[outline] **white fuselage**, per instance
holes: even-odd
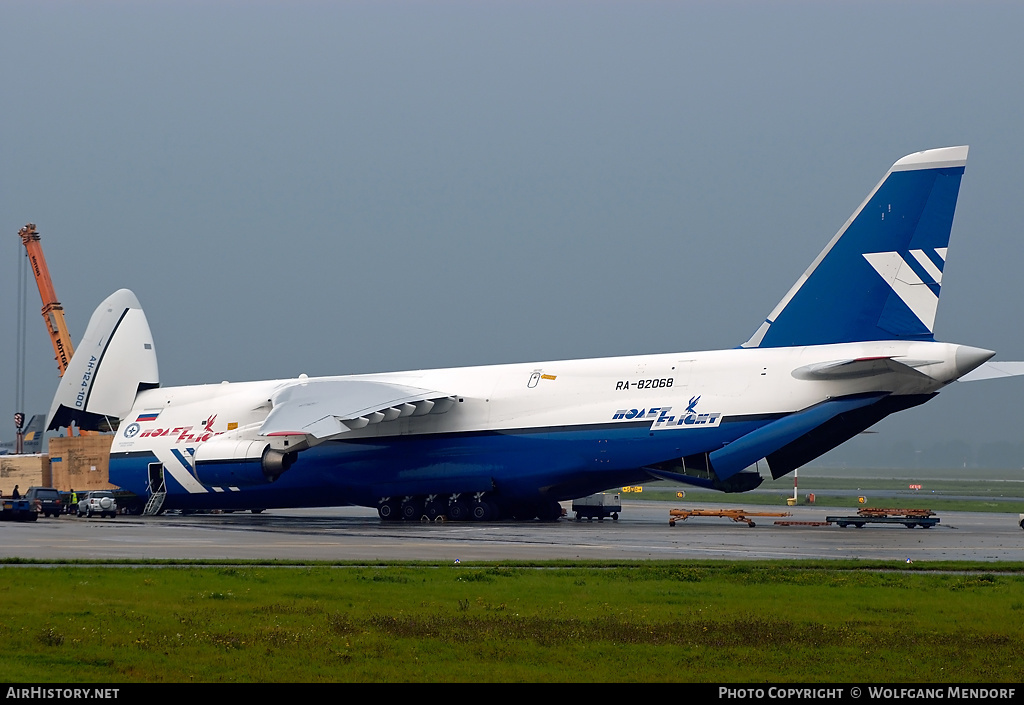
[[[515,485],[514,475],[532,461],[533,446],[509,463],[501,455],[518,455],[513,438],[548,439],[555,449],[549,485],[559,485],[559,474],[605,473],[595,485],[609,487],[636,475],[639,467],[696,453],[710,453],[735,440],[729,428],[747,432],[752,426],[741,421],[780,418],[833,399],[874,392],[902,395],[930,395],[965,372],[957,364],[971,348],[943,343],[897,341],[852,343],[791,348],[746,349],[411,371],[332,378],[380,381],[443,391],[458,400],[447,413],[413,416],[368,425],[298,454],[299,462],[280,479],[299,481],[304,454],[317,455],[316,482],[335,472],[345,487],[346,453],[359,447],[358,479],[372,485],[373,461],[366,459],[366,447],[399,439],[431,439],[430,445],[410,445],[400,458],[381,452],[379,473],[389,482],[415,473],[421,480],[432,466],[444,475],[446,462],[480,465],[499,482]],[[273,395],[296,379],[152,389],[141,393],[126,420],[141,419],[130,437],[124,422],[111,447],[112,459],[146,458],[161,463],[180,494],[243,493],[247,488],[205,485],[195,474],[190,462],[201,444],[235,429],[256,428],[269,415]],[[902,363],[900,370],[822,374],[832,363],[875,358]],[[490,452],[486,439],[501,439]],[[367,503],[366,497],[353,497],[353,503]],[[333,461],[326,447],[337,449]]]

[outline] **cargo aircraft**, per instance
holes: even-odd
[[[762,481],[762,468],[776,479],[827,452],[891,414],[924,403],[950,383],[981,366],[994,352],[934,340],[933,329],[956,202],[969,148],[963,146],[921,151],[897,161],[747,341],[734,349],[416,371],[160,388],[155,348],[146,317],[132,291],[118,290],[98,307],[54,398],[47,427],[52,429],[74,423],[85,429],[116,429],[110,449],[110,481],[142,498],[161,497],[163,509],[240,509],[356,505],[376,508],[381,519],[447,518],[451,520],[558,518],[561,502],[610,488],[661,479],[729,492],[752,490]]]

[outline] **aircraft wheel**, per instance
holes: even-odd
[[[406,520],[417,520],[423,515],[423,506],[421,501],[414,499],[407,502],[403,502],[400,509],[402,518]]]
[[[541,521],[550,522],[556,521],[561,518],[562,512],[561,505],[556,501],[542,502],[537,509],[537,516]]]
[[[490,508],[491,513],[489,519],[491,521],[496,521],[504,516],[504,511],[502,505],[492,501],[488,501],[484,503],[486,503]]]
[[[438,500],[434,500],[427,503],[424,508],[424,513],[430,521],[432,521],[445,514],[448,508],[446,504]]]
[[[392,521],[400,519],[401,517],[399,504],[395,501],[387,501],[380,504],[378,508],[378,514],[381,519],[387,521]]]
[[[450,520],[455,521],[464,521],[470,518],[469,508],[463,501],[457,501],[450,504],[447,510],[447,515]]]
[[[486,521],[492,519],[494,513],[490,504],[486,502],[476,501],[470,507],[470,515],[473,521]]]

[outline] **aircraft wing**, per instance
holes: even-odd
[[[260,428],[260,436],[308,435],[321,440],[372,424],[409,416],[417,416],[448,411],[457,399],[445,393],[391,383],[359,379],[339,380],[320,380],[299,381],[282,389],[271,396],[272,409]]]
[[[991,361],[983,364],[974,370],[960,378],[959,381],[967,382],[1015,376],[1024,375],[1024,362],[1018,361]]]

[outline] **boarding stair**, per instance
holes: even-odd
[[[142,514],[146,516],[156,516],[162,511],[162,507],[166,496],[166,491],[159,491],[151,494],[146,504]]]

